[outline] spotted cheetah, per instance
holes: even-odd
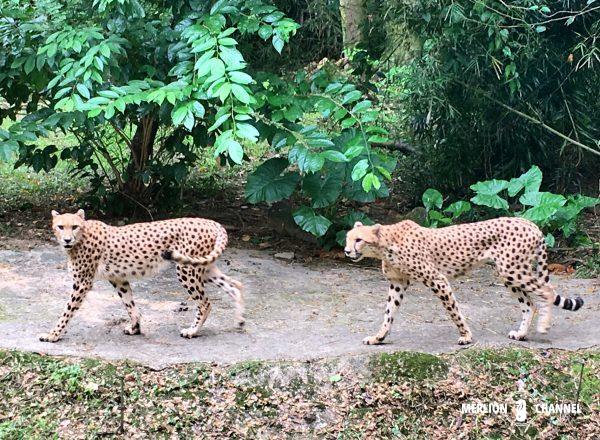
[[[472,334],[458,307],[447,278],[462,275],[474,266],[492,260],[495,264],[498,274],[506,286],[517,296],[522,308],[522,319],[519,329],[508,334],[510,339],[525,340],[536,308],[532,297],[536,296],[542,301],[539,305],[540,315],[537,328],[540,333],[546,333],[550,326],[552,304],[567,310],[578,310],[583,304],[582,298],[568,299],[554,293],[554,288],[549,282],[546,247],[543,235],[536,225],[526,219],[505,217],[486,221],[434,229],[424,228],[411,221],[404,221],[391,225],[366,226],[358,221],[347,234],[345,255],[354,261],[358,261],[365,257],[381,258],[383,273],[390,283],[386,309],[382,326],[375,336],[364,338],[363,343],[368,345],[381,343],[389,333],[396,312],[411,281],[419,281],[434,291],[458,328],[460,335],[458,343],[462,345],[472,342]]]
[[[225,290],[235,301],[235,319],[240,327],[244,324],[242,284],[224,274],[216,267],[215,262],[225,248],[228,239],[226,230],[217,222],[199,218],[185,218],[135,224],[119,227],[110,226],[100,221],[86,220],[83,209],[74,214],[61,214],[52,210],[52,225],[55,236],[67,253],[69,266],[73,277],[73,285],[70,299],[62,315],[51,332],[40,336],[41,341],[55,342],[59,340],[72,316],[79,308],[86,295],[92,287],[95,279],[106,279],[111,283],[124,303],[131,322],[123,331],[128,335],[140,334],[140,315],[135,305],[129,280],[149,276],[161,270],[172,261],[176,263],[176,272],[179,280],[197,306],[194,324],[189,328],[181,330],[181,336],[187,338],[196,336],[211,310],[211,305],[204,291],[205,283],[213,283]]]

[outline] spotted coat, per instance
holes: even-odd
[[[130,324],[123,330],[127,335],[140,334],[140,315],[134,301],[130,283],[131,279],[147,277],[163,269],[171,260],[175,262],[178,279],[198,307],[193,325],[181,331],[181,336],[188,338],[196,336],[210,312],[211,305],[204,289],[206,283],[213,283],[225,290],[235,302],[235,319],[240,327],[244,322],[243,313],[244,309],[241,283],[223,274],[216,266],[215,261],[223,251],[227,243],[227,233],[221,225],[211,220],[196,218],[185,218],[128,225],[119,227],[111,226],[99,221],[85,220],[85,213],[81,210],[74,214],[59,214],[53,210],[53,230],[58,241],[66,251],[70,270],[73,277],[72,291],[64,312],[51,332],[40,336],[40,340],[52,342],[59,340],[72,316],[80,307],[83,300],[92,287],[95,279],[105,279],[110,282],[123,302],[130,318]]]
[[[517,218],[498,218],[491,220],[436,229],[424,228],[411,221],[404,221],[391,225],[366,226],[358,221],[348,233],[345,250],[346,255],[356,262],[365,257],[373,257],[382,260],[382,271],[390,283],[386,309],[382,326],[376,335],[362,340],[366,344],[377,344],[382,342],[389,333],[397,310],[411,281],[421,282],[437,295],[460,333],[459,344],[469,344],[472,340],[472,333],[458,306],[447,278],[462,275],[475,266],[488,261],[494,262],[499,276],[521,304],[522,320],[519,329],[509,333],[509,338],[521,340],[526,338],[536,307],[534,298],[539,301],[538,332],[546,333],[550,325],[552,304],[568,310],[577,310],[584,304],[581,298],[564,298],[554,293],[554,288],[549,282],[546,247],[543,235],[537,226],[528,220]]]

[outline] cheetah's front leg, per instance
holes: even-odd
[[[409,282],[407,279],[397,279],[395,280],[390,280],[390,283],[386,308],[382,325],[377,334],[363,339],[363,343],[367,345],[374,345],[382,343],[385,338],[390,332],[394,317],[394,315],[399,307],[404,296],[402,292],[407,289]]]
[[[51,332],[39,335],[40,341],[49,342],[57,342],[64,332],[69,321],[76,311],[79,309],[83,299],[92,287],[92,277],[90,277],[78,282],[76,281],[73,285],[73,290],[69,300],[61,317]]]

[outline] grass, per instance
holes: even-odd
[[[356,438],[421,438],[432,437],[493,438],[522,437],[522,428],[532,436],[558,437],[597,436],[600,425],[600,355],[597,351],[565,352],[520,349],[480,350],[473,348],[454,355],[433,355],[418,353],[375,354],[361,364],[306,363],[246,362],[227,367],[204,364],[177,365],[157,372],[133,363],[61,358],[0,350],[0,439],[75,437],[199,438],[204,437],[282,438],[287,436],[349,439]],[[528,403],[529,416],[526,426],[516,426],[511,415],[481,415],[460,414],[461,403],[497,401],[511,403],[523,397]],[[548,416],[534,412],[535,403],[575,403],[578,391],[583,413],[575,417]],[[340,380],[330,381],[331,367],[343,373]],[[581,388],[579,382],[582,362],[584,366]],[[264,380],[273,376],[288,380]]]
[[[411,380],[440,379],[446,377],[448,370],[448,365],[446,361],[436,356],[424,353],[412,352],[399,352],[397,353],[386,353],[374,358],[370,365],[376,378],[383,382],[396,380],[401,377]]]

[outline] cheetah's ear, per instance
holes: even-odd
[[[376,237],[376,241],[374,242],[379,242],[381,224],[376,224],[371,227],[371,231],[374,237]]]
[[[368,231],[363,238],[365,242],[370,243],[368,244],[378,245],[380,238],[380,234],[379,236],[381,224],[377,224],[370,227],[369,227]]]
[[[77,215],[81,217],[84,221],[85,219],[85,213],[83,209],[79,209],[77,212]]]
[[[59,215],[59,214],[56,210],[52,210],[51,213],[52,216],[55,217]]]
[[[353,228],[359,227],[364,225],[363,224],[363,223],[359,221],[356,221],[354,224]]]

